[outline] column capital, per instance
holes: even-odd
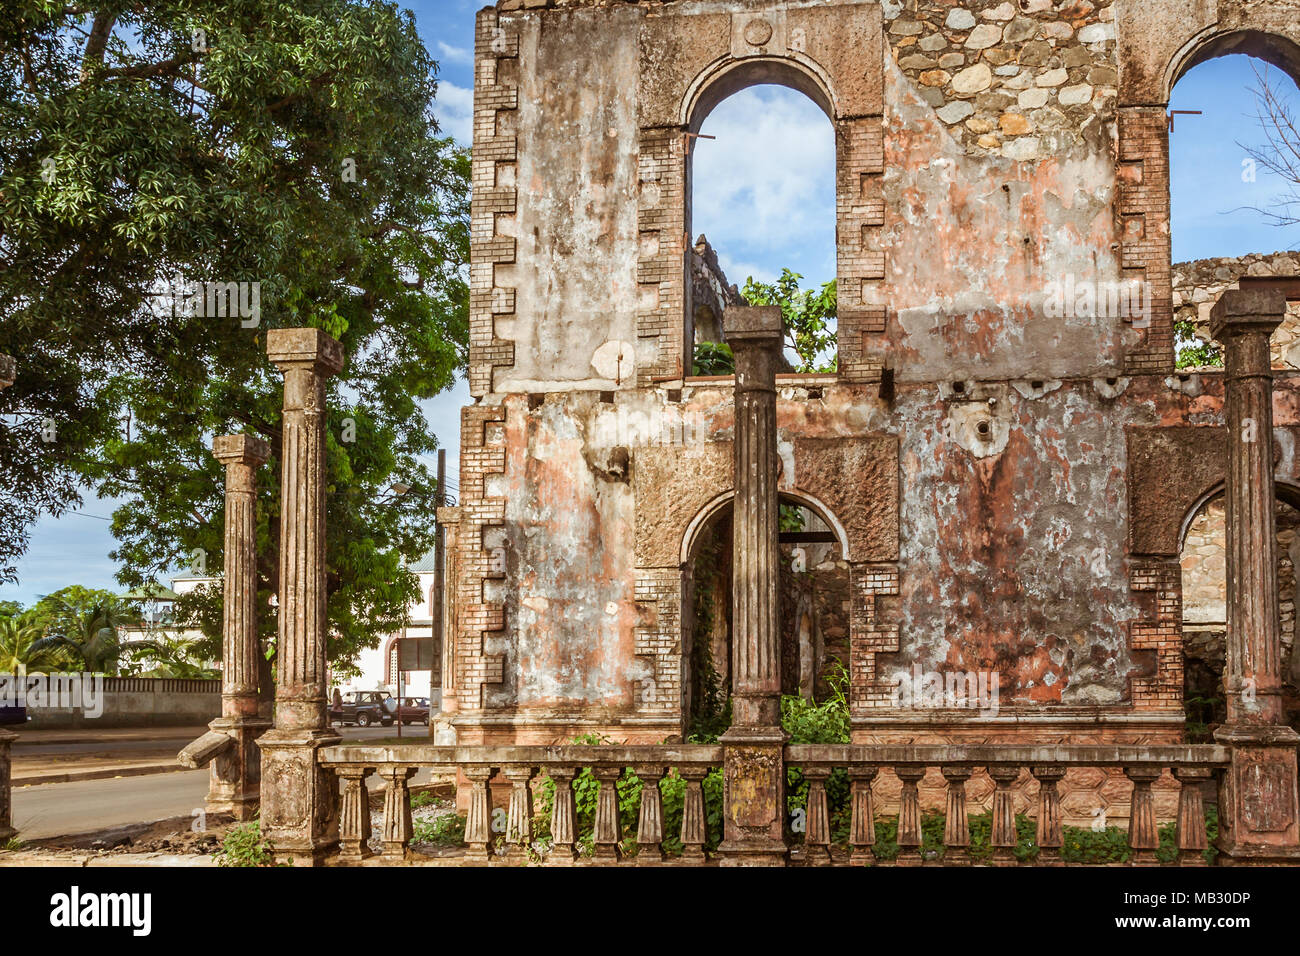
[[[1209,329],[1212,337],[1221,341],[1227,337],[1250,333],[1269,334],[1282,323],[1286,314],[1286,298],[1282,291],[1264,289],[1226,290],[1212,308]]]
[[[4,354],[0,354],[0,391],[12,385],[16,380],[16,361],[11,357]]]
[[[269,360],[283,371],[295,368],[307,368],[323,378],[337,374],[344,368],[344,358],[341,344],[322,330],[314,328],[270,329],[267,334],[267,352]]]
[[[729,345],[766,345],[774,341],[779,343],[783,333],[783,318],[780,306],[733,306],[725,309],[723,323],[726,340]]]
[[[271,450],[268,443],[252,436],[240,434],[214,437],[212,448],[213,454],[223,465],[242,464],[255,468],[263,464],[269,459]]]

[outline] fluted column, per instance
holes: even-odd
[[[855,865],[872,865],[875,861],[873,847],[876,841],[875,830],[875,818],[871,786],[879,771],[874,767],[850,767],[848,771],[851,782],[851,814],[850,841],[852,848],[851,864]]]
[[[211,761],[208,812],[230,814],[240,821],[255,818],[260,803],[261,755],[255,741],[271,724],[258,713],[260,646],[257,601],[257,560],[256,547],[257,469],[269,459],[270,449],[266,443],[247,434],[215,437],[212,452],[225,468],[225,527],[224,532],[222,714],[209,725],[212,732],[227,735],[235,741]]]
[[[1215,733],[1216,740],[1232,748],[1232,764],[1223,777],[1219,847],[1228,863],[1300,858],[1300,807],[1298,803],[1296,747],[1300,737],[1286,724],[1281,695],[1281,645],[1276,570],[1276,540],[1273,462],[1272,386],[1269,337],[1285,317],[1286,301],[1281,291],[1232,290],[1224,293],[1211,312],[1211,334],[1223,343],[1225,352],[1225,422],[1228,432],[1228,463],[1225,496],[1227,552],[1227,657],[1225,673],[1227,720]]]
[[[733,511],[733,726],[766,728],[780,725],[779,699],[781,690],[779,617],[778,472],[775,375],[781,352],[781,311],[776,307],[727,309],[726,318],[727,340],[735,354],[735,428],[734,441],[735,493]]]
[[[260,739],[267,782],[263,795],[262,827],[269,841],[288,856],[315,863],[338,843],[338,786],[333,774],[316,761],[315,750],[342,740],[330,728],[328,717],[325,536],[326,422],[326,380],[344,367],[340,343],[319,329],[280,329],[267,332],[268,358],[283,371],[285,381],[281,452],[281,514],[275,726]]]
[[[11,744],[19,736],[0,727],[0,841],[8,841],[16,832],[12,826],[11,795]],[[16,363],[10,356],[0,354],[0,391],[12,385],[16,379]]]
[[[340,830],[340,857],[344,862],[358,863],[374,855],[369,846],[371,835],[371,819],[366,779],[375,769],[362,766],[344,766],[337,771],[343,782],[343,788]]]
[[[951,865],[962,865],[971,863],[969,849],[971,842],[966,803],[966,783],[972,775],[972,769],[967,767],[943,767],[941,771],[947,783],[944,844],[946,849],[944,863]]]
[[[665,857],[662,847],[664,832],[662,802],[659,784],[664,775],[664,768],[657,764],[641,764],[632,768],[642,784],[638,821],[637,839],[638,849],[636,861],[639,865],[653,865],[662,862]]]
[[[728,308],[724,317],[725,334],[735,356],[734,503],[733,507],[732,726],[723,736],[725,793],[724,840],[719,849],[724,865],[783,865],[788,853],[785,841],[785,771],[782,752],[786,736],[780,726],[780,635],[779,628],[778,471],[775,374],[781,358],[782,318],[780,307]]]
[[[1020,776],[1020,768],[1015,766],[994,766],[986,768],[995,785],[992,804],[992,822],[990,840],[992,851],[991,864],[997,866],[1008,866],[1015,865],[1014,849],[1018,842],[1014,806],[1014,797],[1010,789]]]
[[[1268,337],[1285,316],[1285,301],[1280,294],[1229,292],[1225,293],[1212,312],[1211,331],[1225,346],[1225,422],[1228,427],[1228,464],[1225,494],[1227,565],[1227,669],[1225,683],[1228,724],[1282,724],[1279,600],[1276,583],[1276,539],[1273,464],[1272,377]]]
[[[1036,827],[1036,841],[1039,847],[1037,866],[1062,866],[1061,849],[1064,843],[1060,796],[1058,788],[1059,781],[1067,774],[1065,766],[1031,766],[1031,773],[1039,783],[1038,816]]]
[[[1159,840],[1152,788],[1153,783],[1159,778],[1161,771],[1158,767],[1124,767],[1124,772],[1134,784],[1130,804],[1130,816],[1128,832],[1128,845],[1133,851],[1132,865],[1153,865],[1157,863],[1156,851],[1159,845]]]
[[[546,858],[547,865],[572,865],[578,858],[577,847],[575,799],[571,784],[578,772],[577,767],[548,767],[547,772],[554,784],[554,790],[551,819],[552,846]]]

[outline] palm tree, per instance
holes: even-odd
[[[27,615],[17,615],[0,620],[0,673],[24,674],[30,671],[42,672],[57,669],[60,664],[61,653],[53,647],[36,647],[41,639],[40,627]]]
[[[195,657],[196,640],[163,635],[154,640],[133,642],[135,646],[150,645],[143,649],[139,659],[153,663],[154,667],[139,676],[178,679],[212,679],[220,676],[220,672],[203,666]]]
[[[118,632],[120,627],[137,622],[138,614],[132,608],[115,600],[98,601],[84,607],[64,600],[59,620],[51,628],[50,633],[35,642],[33,650],[64,649],[78,659],[87,671],[94,673],[108,673],[116,668],[117,662],[125,651],[136,649],[149,649],[157,646],[151,641],[121,642]]]

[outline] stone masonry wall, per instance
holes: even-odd
[[[1226,290],[1239,288],[1238,279],[1243,276],[1300,276],[1300,253],[1276,252],[1271,254],[1258,253],[1236,258],[1226,257],[1179,262],[1173,266],[1173,290],[1172,303],[1176,321],[1194,323],[1198,339],[1209,342],[1209,316],[1214,304]],[[1288,317],[1271,337],[1272,363],[1275,369],[1300,369],[1300,303],[1292,302],[1288,304]]]
[[[960,5],[922,0],[916,3],[884,3],[893,57],[906,76],[920,86],[922,96],[966,149],[1018,160],[1032,160],[1061,153],[1090,139],[1097,141],[1108,136],[1107,124],[1114,123],[1118,79],[1114,55],[1115,32],[1113,6],[1085,1],[1026,0],[1017,4],[1003,0],[970,0]]]

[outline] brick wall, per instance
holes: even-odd
[[[506,222],[516,211],[516,185],[517,140],[514,130],[514,115],[518,107],[518,33],[500,27],[495,10],[480,11],[476,32],[476,69],[474,99],[474,144],[472,166],[469,383],[472,396],[483,396],[493,390],[493,369],[514,364],[514,344],[496,337],[495,316],[515,313],[515,290],[498,285],[498,266],[515,263],[516,243]]]

